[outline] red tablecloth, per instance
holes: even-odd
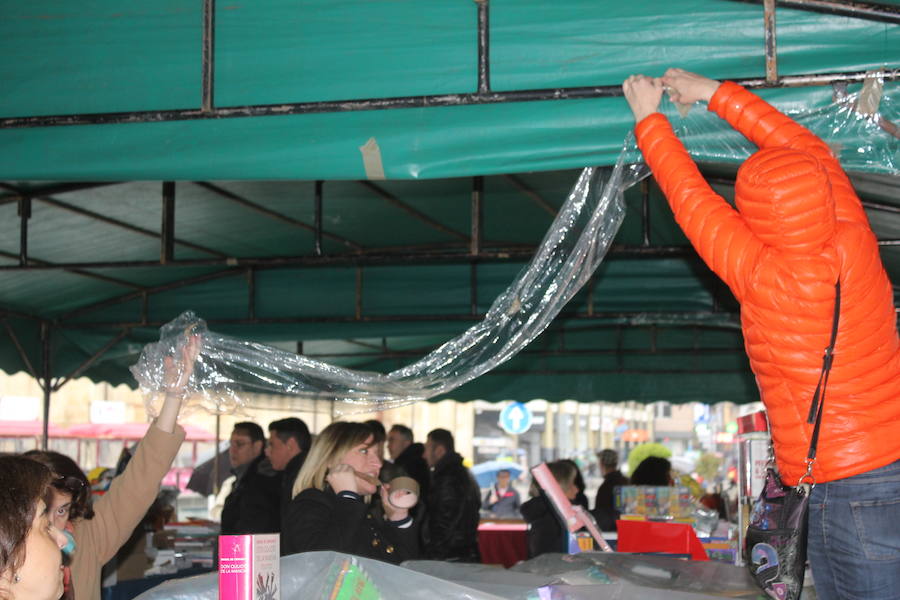
[[[679,554],[689,554],[693,560],[708,560],[707,553],[690,525],[685,523],[675,523],[629,520],[617,520],[618,539],[617,552],[657,552]]]
[[[521,522],[485,521],[478,526],[478,540],[482,563],[488,564],[500,564],[508,568],[520,561],[527,559],[527,523]]]

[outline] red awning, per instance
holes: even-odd
[[[95,439],[141,440],[149,427],[149,423],[119,423],[117,424],[86,424],[70,426],[54,437],[73,437]],[[214,435],[199,427],[187,424],[183,424],[186,434],[186,441],[215,441]]]
[[[29,421],[0,420],[0,437],[39,437],[43,435],[43,422],[35,420]],[[49,429],[49,435],[52,437],[58,437],[63,429],[50,424]]]

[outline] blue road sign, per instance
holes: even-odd
[[[521,402],[513,402],[505,407],[501,412],[499,418],[499,424],[505,431],[511,434],[521,434],[527,432],[530,428],[533,422],[533,416],[530,410]]]

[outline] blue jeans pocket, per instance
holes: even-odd
[[[864,554],[868,560],[894,560],[900,558],[900,509],[900,499],[889,500],[851,501],[850,505]]]

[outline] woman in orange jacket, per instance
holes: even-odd
[[[727,284],[740,304],[745,348],[767,410],[778,468],[785,482],[795,486],[807,469],[805,460],[813,426],[806,419],[822,368],[822,358],[831,336],[837,280],[841,289],[839,325],[824,405],[809,516],[809,555],[818,598],[900,598],[900,347],[892,287],[880,259],[877,241],[847,177],[825,142],[747,90],[731,82],[722,83],[678,69],[669,69],[661,79],[633,75],[622,86],[635,118],[637,141],[679,224],[703,260]],[[739,169],[735,186],[735,209],[710,188],[658,107],[664,88],[677,103],[709,102],[709,108],[760,148]]]

